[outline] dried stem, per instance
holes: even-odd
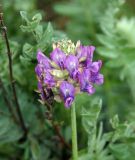
[[[0,86],[2,89],[4,100],[7,105],[7,107],[12,117],[17,124],[18,122],[18,120],[15,113],[12,105],[8,97],[7,98],[8,92],[7,94],[6,88],[5,88],[1,78],[0,76]]]
[[[12,62],[12,57],[9,43],[7,33],[7,29],[5,25],[4,24],[3,18],[3,14],[0,10],[0,22],[1,28],[3,32],[3,37],[5,40],[6,45],[7,49],[7,54],[9,62],[9,67],[10,81],[13,93],[14,99],[14,101],[16,105],[16,111],[18,115],[21,127],[23,129],[25,137],[27,134],[27,129],[25,125],[23,117],[21,112],[20,107],[18,100],[16,91],[15,82],[13,77]]]
[[[48,119],[51,123],[54,129],[57,134],[57,136],[58,136],[61,143],[68,148],[71,149],[71,146],[66,142],[64,138],[61,134],[60,132],[60,128],[59,124],[54,122],[53,118],[52,109],[52,105],[51,105],[46,101],[45,100],[45,104],[49,113],[51,118],[48,118]]]
[[[56,125],[53,121],[53,126],[62,144],[68,148],[71,149],[71,146],[67,143],[62,135],[61,135],[60,131],[60,127],[57,123]]]

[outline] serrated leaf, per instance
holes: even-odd
[[[37,13],[39,14],[34,15],[31,21],[29,19],[28,21],[27,14],[28,13],[21,11],[23,12],[20,12],[23,19],[25,19],[26,23],[26,25],[21,25],[20,27],[23,32],[32,32],[38,27],[39,23],[40,22],[42,18],[41,14]]]
[[[33,22],[29,22],[26,26],[22,25],[20,27],[23,32],[30,32],[34,31],[39,23],[35,21]]]
[[[52,44],[53,30],[51,23],[48,23],[47,29],[45,31],[40,41],[39,40],[39,45],[38,43],[37,48],[42,49],[40,50],[44,51]]]
[[[31,53],[33,50],[33,46],[27,43],[25,43],[23,47],[23,52],[26,53]]]
[[[26,60],[30,61],[28,60],[32,61],[30,60],[35,60],[36,58],[36,48],[34,48],[31,44],[25,43],[23,47],[23,55],[25,59],[26,57]],[[22,57],[21,58],[22,60]]]
[[[42,15],[39,13],[38,13],[32,17],[32,20],[35,21],[40,22],[42,19]]]

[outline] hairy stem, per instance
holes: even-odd
[[[74,160],[78,160],[78,154],[77,139],[77,132],[76,117],[75,103],[74,101],[71,107],[71,121],[72,135],[72,159]]]
[[[14,101],[16,105],[16,111],[18,115],[21,127],[23,129],[25,137],[27,134],[27,129],[25,125],[23,117],[21,112],[20,107],[18,100],[16,91],[15,82],[13,77],[12,62],[12,56],[11,52],[8,38],[7,33],[7,29],[5,25],[4,24],[3,18],[3,14],[0,10],[0,22],[1,28],[3,32],[3,37],[5,40],[6,45],[7,49],[7,53],[9,64],[9,69],[10,81],[13,93],[14,99]]]

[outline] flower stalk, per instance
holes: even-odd
[[[72,159],[74,160],[78,160],[78,154],[77,139],[77,130],[76,119],[76,115],[75,102],[73,102],[71,108],[71,121],[72,135]]]

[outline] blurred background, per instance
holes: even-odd
[[[103,66],[101,71],[104,75],[105,81],[103,85],[96,88],[96,93],[91,96],[85,95],[87,94],[78,95],[76,99],[78,131],[79,143],[79,148],[80,150],[87,146],[87,130],[85,133],[85,123],[83,128],[81,115],[83,107],[87,109],[92,113],[90,106],[95,105],[99,99],[102,99],[102,108],[98,117],[93,124],[97,125],[97,130],[99,130],[100,122],[103,121],[103,134],[106,133],[111,132],[113,127],[111,126],[109,121],[117,114],[121,123],[128,122],[132,125],[133,132],[135,129],[135,0],[47,0],[1,0],[4,16],[4,20],[8,30],[8,34],[13,55],[13,62],[14,77],[16,81],[17,91],[21,108],[26,124],[29,129],[29,136],[28,140],[21,143],[17,141],[22,135],[22,130],[10,120],[11,116],[7,109],[2,88],[0,88],[0,160],[67,160],[71,155],[71,151],[60,144],[58,138],[49,123],[45,124],[44,114],[46,110],[38,101],[38,95],[35,91],[37,87],[37,82],[34,70],[36,63],[36,50],[41,46],[42,50],[47,56],[52,49],[51,46],[52,42],[64,39],[70,39],[76,43],[78,39],[85,45],[93,45],[97,47],[94,55],[95,60],[100,58],[103,62]],[[61,123],[61,132],[68,143],[71,143],[70,115],[70,111],[64,109],[63,104],[55,103],[54,106],[54,111],[55,119]],[[8,63],[6,55],[6,48],[2,36],[0,36],[0,76],[8,93],[8,97],[12,99],[12,94],[9,83],[8,67]],[[115,154],[118,149],[119,148],[114,145],[109,152],[114,159],[126,160],[127,158],[130,160],[134,160],[134,153],[130,151],[124,157],[123,152],[124,141],[120,149],[120,153]],[[36,14],[41,14],[35,17],[35,21],[31,18]],[[100,160],[105,159],[104,157],[99,157]],[[130,148],[135,149],[135,144]],[[130,140],[135,143],[135,139]],[[84,160],[91,159],[85,157]],[[101,148],[104,150],[105,146]]]

